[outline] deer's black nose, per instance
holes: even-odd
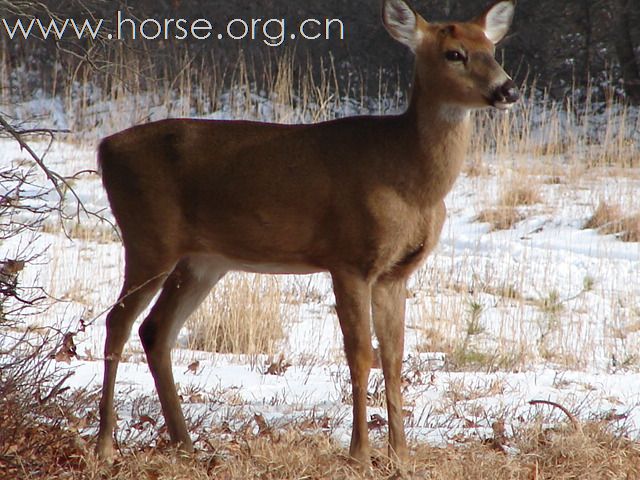
[[[515,102],[519,99],[520,95],[516,85],[510,78],[493,92],[492,103],[495,106],[504,106],[509,105]]]

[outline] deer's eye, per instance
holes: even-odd
[[[461,52],[457,50],[450,50],[445,53],[445,57],[448,61],[455,62],[464,62],[466,59],[465,55]]]

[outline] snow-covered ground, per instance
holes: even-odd
[[[640,171],[630,169],[612,176],[605,168],[564,177],[556,167],[553,178],[521,168],[548,160],[524,157],[485,159],[486,171],[481,175],[463,175],[447,199],[448,217],[439,246],[413,279],[409,287],[405,361],[405,393],[408,433],[415,438],[437,442],[491,434],[491,425],[502,418],[511,432],[550,407],[528,405],[529,400],[540,399],[560,403],[582,419],[600,418],[626,426],[636,435],[640,430],[640,246],[582,228],[602,199],[639,212]],[[205,414],[212,422],[233,421],[259,413],[276,425],[302,418],[325,418],[337,437],[346,441],[351,428],[348,371],[341,355],[341,338],[333,308],[333,297],[327,275],[315,275],[309,280],[294,276],[281,278],[280,288],[302,294],[290,307],[294,314],[279,350],[291,365],[283,375],[266,375],[267,357],[220,355],[187,349],[184,330],[174,354],[174,373],[187,409],[194,415]],[[0,260],[43,252],[37,264],[29,265],[20,278],[23,285],[42,286],[55,300],[47,311],[31,318],[33,322],[65,332],[79,330],[81,319],[89,325],[75,336],[79,358],[71,359],[71,386],[98,390],[102,379],[101,355],[104,338],[104,314],[118,294],[123,267],[122,249],[105,224],[96,226],[91,219],[82,220],[88,234],[69,239],[56,231],[57,219],[49,219],[47,233],[23,235],[0,244]],[[132,406],[136,397],[153,394],[153,382],[134,333],[119,372],[117,392],[122,425],[140,421]],[[510,229],[496,232],[475,219],[484,208],[496,205],[502,193],[518,182],[534,186],[541,201],[518,209],[523,218]],[[59,140],[45,156],[50,168],[65,175],[96,167],[94,149]],[[88,210],[108,212],[108,205],[97,173],[83,173],[72,184]],[[28,155],[9,139],[0,139],[0,166],[29,165]],[[372,412],[387,416],[379,400],[381,371],[373,370],[371,380]],[[48,144],[35,141],[34,146],[42,153]],[[315,294],[304,295],[301,285]],[[187,368],[197,359],[199,368]]]

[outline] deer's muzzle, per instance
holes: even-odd
[[[519,99],[520,95],[517,87],[511,79],[509,79],[494,90],[490,99],[491,105],[497,108],[504,109],[508,108]]]

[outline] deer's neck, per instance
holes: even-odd
[[[443,199],[451,189],[460,172],[468,148],[471,121],[469,110],[452,104],[446,103],[439,99],[436,90],[424,91],[417,85],[413,91],[410,106],[405,115],[416,136],[416,147],[420,163],[420,169],[423,174],[423,199],[425,203],[433,205]]]

